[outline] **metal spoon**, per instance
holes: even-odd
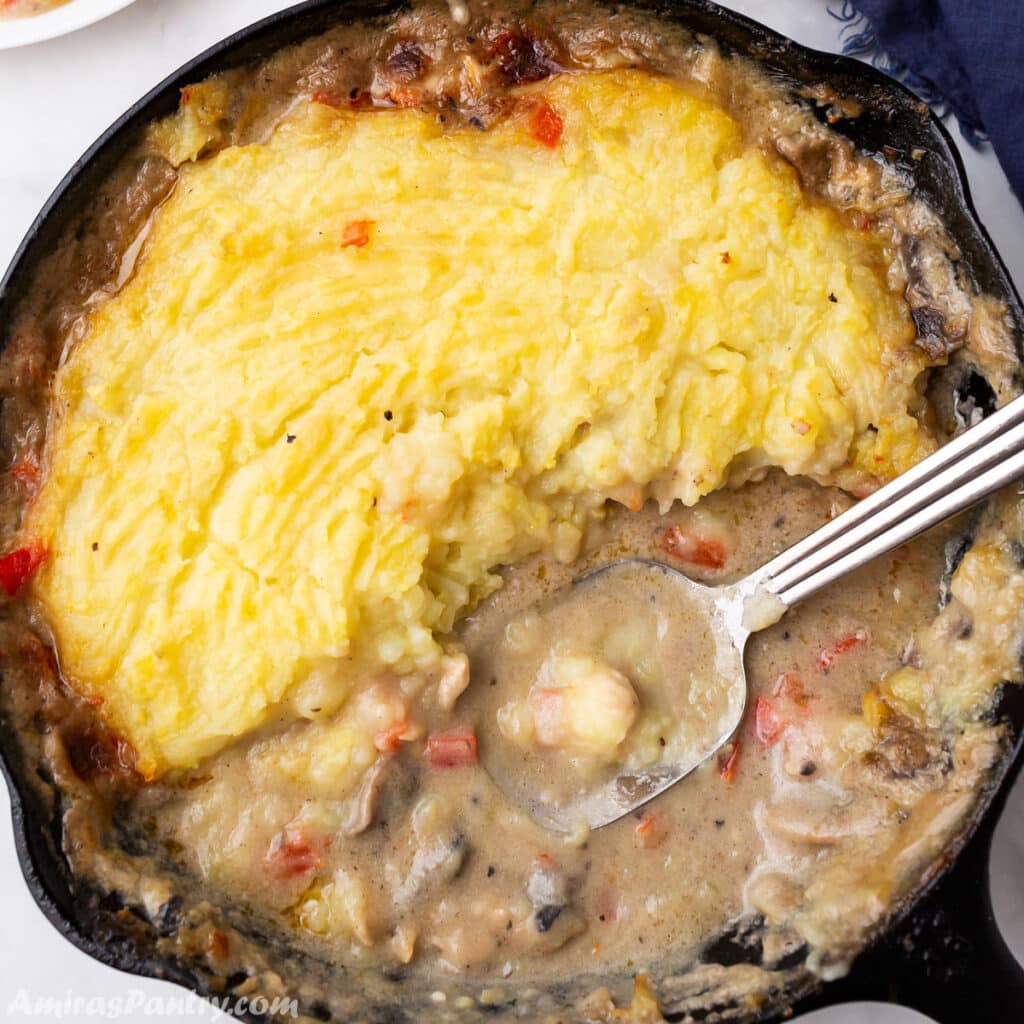
[[[648,574],[657,574],[662,587],[668,577],[685,607],[705,616],[716,647],[716,674],[725,682],[718,705],[706,713],[700,726],[707,730],[666,762],[606,775],[590,788],[583,787],[569,798],[547,794],[522,772],[522,754],[482,750],[486,767],[498,785],[545,827],[558,832],[571,832],[584,824],[595,829],[620,819],[675,784],[712,756],[730,739],[742,721],[748,695],[742,654],[750,634],[775,623],[791,607],[831,583],[1024,476],[1024,399],[1021,395],[912,468],[738,582],[728,586],[710,587],[694,582],[677,569],[647,560],[631,559],[614,562],[579,577],[571,587],[583,586],[611,573],[622,574],[621,586],[640,587]]]

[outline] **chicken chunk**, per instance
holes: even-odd
[[[521,743],[527,735],[539,746],[612,760],[636,719],[640,703],[630,680],[622,673],[606,663],[581,655],[555,655],[546,660],[525,702],[511,702],[499,711],[499,726],[508,738]]]

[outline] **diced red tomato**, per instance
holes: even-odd
[[[355,220],[348,223],[343,231],[341,243],[342,248],[366,246],[370,240],[372,229],[375,223],[373,220]]]
[[[562,118],[547,100],[543,99],[532,106],[528,115],[527,126],[529,135],[547,148],[554,148],[558,143],[563,133],[564,125]]]
[[[427,755],[432,768],[458,768],[474,766],[478,763],[478,747],[476,735],[472,726],[460,726],[443,732],[430,735],[427,742]]]
[[[783,723],[771,701],[759,696],[755,701],[754,714],[754,727],[756,738],[762,745],[767,747],[772,745],[777,741],[783,730]]]
[[[733,742],[731,751],[725,759],[720,761],[720,765],[719,772],[721,777],[725,782],[730,783],[734,781],[742,746],[740,740],[736,738]]]
[[[668,555],[680,561],[704,568],[723,569],[728,561],[728,552],[724,540],[693,530],[689,530],[677,524],[667,528],[663,533],[658,546]]]
[[[818,672],[827,672],[831,667],[837,658],[863,644],[867,643],[869,638],[867,631],[863,629],[857,629],[855,632],[839,639],[827,647],[822,648],[816,659],[815,666]]]
[[[314,843],[301,828],[294,826],[287,826],[273,838],[263,860],[264,866],[269,874],[280,880],[289,880],[313,872],[319,867],[322,858],[319,844]]]
[[[634,837],[636,846],[642,849],[652,849],[661,845],[668,836],[670,829],[669,823],[663,814],[655,812],[647,814],[640,820],[635,829]]]
[[[0,558],[0,584],[9,596],[14,596],[33,574],[47,556],[48,551],[45,545],[40,542],[33,542],[26,546],[12,551]]]

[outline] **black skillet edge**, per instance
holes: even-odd
[[[1024,760],[1024,698],[1008,692],[1003,709],[1014,747],[954,859],[857,962],[849,975],[796,1002],[770,1019],[854,999],[899,1000],[949,1022],[983,1019],[994,1023],[1024,1017],[1023,988],[1012,976],[1013,962],[993,925],[987,875],[988,847],[1007,793]],[[678,0],[667,4],[636,3],[719,41],[726,50],[756,58],[774,77],[794,87],[822,82],[865,103],[864,114],[832,125],[866,152],[878,153],[886,146],[899,150],[898,160],[913,176],[918,191],[936,209],[963,251],[963,260],[980,289],[1005,299],[1019,334],[1024,320],[1020,299],[971,202],[963,163],[945,128],[908,90],[873,68],[842,56],[810,50],[739,14],[705,0]],[[215,73],[265,58],[281,47],[323,31],[341,19],[356,20],[388,14],[402,5],[394,0],[309,0],[232,34],[180,68],[129,109],[84,154],[61,181],[26,234],[0,284],[0,332],[5,330],[38,265],[65,227],[136,140],[140,127],[177,109],[180,87]],[[151,937],[139,930],[125,932],[100,896],[71,878],[61,851],[59,814],[46,807],[17,753],[17,739],[6,723],[0,724],[0,765],[10,791],[17,852],[29,889],[47,918],[68,940],[98,961],[134,974],[171,980],[206,995],[221,988],[201,965],[155,955]],[[910,157],[914,149],[926,152],[918,163]]]
[[[934,878],[892,917],[884,932],[855,960],[849,974],[796,1001],[791,1008],[796,1014],[851,1001],[896,1003],[922,1012],[941,1024],[964,1024],[969,1021],[983,1021],[987,1024],[1020,1024],[1024,1017],[1024,971],[1007,946],[996,922],[991,893],[989,868],[992,839],[1010,791],[1024,764],[1024,735],[1019,733],[1005,762],[990,783],[982,806],[966,832],[946,854]],[[1001,694],[1000,715],[1019,721],[1024,711],[1024,691],[1013,683]],[[779,1020],[789,1015],[789,1008],[771,1019]]]

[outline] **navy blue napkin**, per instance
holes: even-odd
[[[879,66],[901,79],[925,100],[951,110],[958,119],[963,135],[973,145],[989,140],[1019,199],[1024,196],[1024,0],[845,0],[834,16],[848,23],[842,34],[845,53],[872,55]]]

